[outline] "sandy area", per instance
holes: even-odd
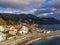
[[[31,33],[21,36],[14,36],[16,37],[11,39],[0,43],[0,45],[24,45],[28,42],[30,42],[28,41],[32,42],[36,40],[38,40],[42,38],[42,39],[52,36],[60,35],[60,30],[58,31],[52,31],[51,33],[47,34],[41,33],[37,33],[35,32]]]

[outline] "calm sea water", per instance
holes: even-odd
[[[39,25],[38,28],[43,29],[55,30],[60,30],[60,24],[55,24],[57,25]]]
[[[30,45],[60,45],[60,37],[53,37],[53,38],[45,40],[41,40],[31,43],[33,44],[27,44]],[[38,28],[43,29],[56,30],[60,30],[60,25],[39,25]]]
[[[60,37],[55,37],[53,38],[45,40],[47,39],[43,40],[41,40],[34,42],[30,44],[27,45],[60,45]]]

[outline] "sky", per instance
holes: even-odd
[[[29,13],[37,15],[39,17],[53,17],[59,20],[60,20],[60,0],[0,0],[0,13],[17,13],[15,14],[23,13],[27,13],[25,14]]]

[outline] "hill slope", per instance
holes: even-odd
[[[28,14],[17,14],[19,15],[15,14],[11,14],[5,13],[0,13],[0,18],[1,18],[5,21],[2,23],[11,24],[16,24],[20,22],[30,23],[28,24],[32,23],[41,24],[60,24],[60,21],[56,19],[51,17],[49,18],[41,18],[34,16],[36,15]]]

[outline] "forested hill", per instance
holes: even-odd
[[[40,18],[34,15],[30,14],[14,14],[4,13],[0,13],[0,24],[10,24],[14,25],[20,22],[28,23],[31,24],[35,23],[36,24],[60,24],[60,21],[52,17],[46,18]]]

